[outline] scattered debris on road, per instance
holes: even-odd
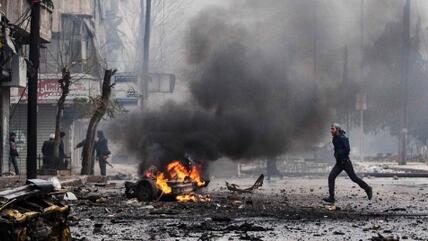
[[[241,193],[254,193],[252,192],[262,187],[264,179],[264,175],[262,174],[261,174],[254,184],[254,185],[248,188],[243,189],[239,187],[239,185],[231,183],[225,182],[226,184],[227,189],[232,192]]]
[[[71,233],[67,223],[67,218],[70,211],[70,207],[60,202],[66,191],[54,188],[58,185],[51,181],[36,179],[28,180],[27,185],[22,186],[0,192],[0,234],[1,240],[15,240],[19,241],[34,240],[46,240],[71,241]]]
[[[399,241],[400,239],[399,237],[391,236],[384,236],[378,233],[377,236],[372,237],[371,240],[372,241]]]

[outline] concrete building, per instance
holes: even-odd
[[[69,95],[66,100],[61,129],[67,134],[64,140],[66,156],[70,156],[71,169],[80,169],[80,151],[74,151],[74,146],[84,138],[87,124],[85,113],[89,97],[96,97],[100,92],[100,85],[104,70],[101,48],[103,41],[99,37],[104,36],[103,21],[99,6],[100,2],[96,0],[82,0],[78,1],[60,0],[54,0],[54,9],[52,15],[52,36],[49,42],[45,43],[41,51],[38,90],[38,128],[37,149],[39,154],[38,167],[42,166],[41,148],[44,141],[48,139],[49,134],[55,132],[55,117],[57,110],[57,102],[61,94],[61,90],[58,81],[61,77],[61,70],[64,66],[68,66],[71,72],[72,82]],[[21,167],[25,167],[26,154],[27,112],[27,94],[24,88],[15,88],[11,96],[11,108],[13,112],[11,119],[10,130],[18,134],[18,138],[20,158],[19,162]]]
[[[22,88],[26,88],[27,70],[31,72],[31,67],[27,68],[27,64],[25,58],[28,54],[28,50],[31,6],[28,0],[0,0],[0,12],[1,18],[0,23],[1,27],[0,40],[1,44],[0,51],[1,67],[0,76],[1,80],[0,97],[0,125],[1,129],[0,134],[1,147],[0,152],[0,175],[9,171],[9,125],[15,124],[10,119],[10,98],[11,90],[18,87]],[[52,9],[42,3],[41,14],[41,29],[40,34],[42,43],[48,43],[51,38],[51,19]]]

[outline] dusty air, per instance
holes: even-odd
[[[428,240],[428,67],[428,2],[421,0],[263,0],[0,0],[0,241],[94,241],[143,240],[182,241],[366,240],[375,241]]]

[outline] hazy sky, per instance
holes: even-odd
[[[182,57],[183,38],[188,28],[188,21],[205,8],[214,6],[219,7],[228,7],[248,20],[261,19],[267,15],[274,14],[276,9],[272,7],[271,0],[259,1],[256,11],[247,12],[241,7],[243,3],[253,4],[254,0],[218,0],[214,1],[204,0],[154,0],[153,4],[152,49],[152,67],[166,71],[177,71],[177,59]],[[307,0],[315,2],[311,5],[317,8],[317,17],[325,23],[319,27],[320,36],[337,42],[342,45],[356,41],[360,39],[361,0]],[[387,22],[401,18],[403,5],[406,0],[364,0],[365,7],[364,12],[365,39],[366,44],[370,44],[372,40],[377,38],[384,28]],[[119,12],[122,16],[123,20],[121,27],[123,39],[127,48],[123,50],[124,61],[129,64],[135,61],[136,55],[140,48],[136,46],[139,28],[140,0],[121,0],[119,4],[120,8]],[[428,1],[422,0],[412,0],[412,26],[416,26],[416,22],[419,16],[424,29],[422,33],[423,39],[428,43],[428,34],[426,30],[428,23],[427,13],[428,9]],[[288,15],[298,15],[300,12],[284,12]],[[282,0],[282,2],[292,4],[295,0]],[[324,32],[335,32],[331,35],[322,36]],[[313,8],[303,10],[314,12]]]

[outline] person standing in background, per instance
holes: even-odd
[[[14,170],[16,175],[20,175],[19,168],[18,169],[17,159],[19,156],[19,154],[17,150],[16,139],[16,133],[12,132],[10,134],[9,143],[10,147],[9,158],[10,165],[11,163],[14,168]]]
[[[44,142],[42,147],[43,161],[43,169],[55,169],[57,166],[54,159],[54,152],[55,144],[54,140],[55,138],[55,134],[50,134],[49,137],[49,139]]]
[[[96,143],[95,144],[96,157],[99,162],[100,170],[102,176],[106,176],[106,172],[107,160],[109,156],[111,153],[108,148],[108,141],[105,137],[103,131],[97,131],[97,135],[98,139]]]

